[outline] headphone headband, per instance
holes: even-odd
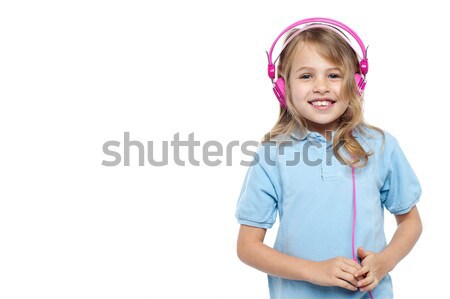
[[[306,24],[311,23],[320,23],[325,24],[339,28],[344,30],[350,34],[358,43],[361,49],[362,55],[362,59],[360,63],[361,72],[364,77],[367,74],[368,70],[367,52],[365,47],[361,39],[351,28],[344,24],[338,21],[332,19],[324,18],[308,18],[296,22],[292,24],[282,31],[277,37],[273,43],[268,53],[268,76],[273,80],[275,77],[275,66],[272,60],[272,56],[275,46],[280,38],[287,32],[295,27]]]

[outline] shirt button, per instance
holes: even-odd
[[[325,163],[329,166],[332,164],[330,163],[332,162],[328,161]]]

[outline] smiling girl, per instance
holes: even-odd
[[[245,263],[268,274],[269,286],[271,298],[287,299],[342,298],[378,298],[388,299],[393,297],[392,284],[389,273],[411,250],[421,234],[421,220],[416,206],[421,194],[420,184],[397,141],[391,134],[366,123],[363,117],[363,93],[368,66],[365,51],[361,62],[343,30],[357,37],[353,31],[343,24],[329,19],[311,19],[312,22],[300,21],[288,27],[286,40],[279,58],[274,90],[280,102],[280,113],[278,121],[259,146],[255,156],[256,163],[248,169],[239,197],[236,214],[240,227],[237,245],[238,256]],[[384,231],[384,208],[395,216],[398,225],[392,240],[387,244]],[[279,230],[273,247],[264,244],[266,230],[275,223],[278,214]],[[269,76],[275,80],[271,59],[273,45],[269,55]],[[297,25],[305,25],[298,30]]]

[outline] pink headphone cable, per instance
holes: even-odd
[[[353,166],[352,167],[352,176],[353,196],[353,213],[352,232],[352,256],[353,260],[359,263],[355,253],[355,239],[356,219],[356,187],[355,174],[355,170]],[[369,290],[368,292],[371,299],[375,299],[370,291]]]

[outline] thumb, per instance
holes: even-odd
[[[365,250],[361,247],[359,247],[357,251],[358,256],[362,259],[364,259],[369,253],[369,252]]]

